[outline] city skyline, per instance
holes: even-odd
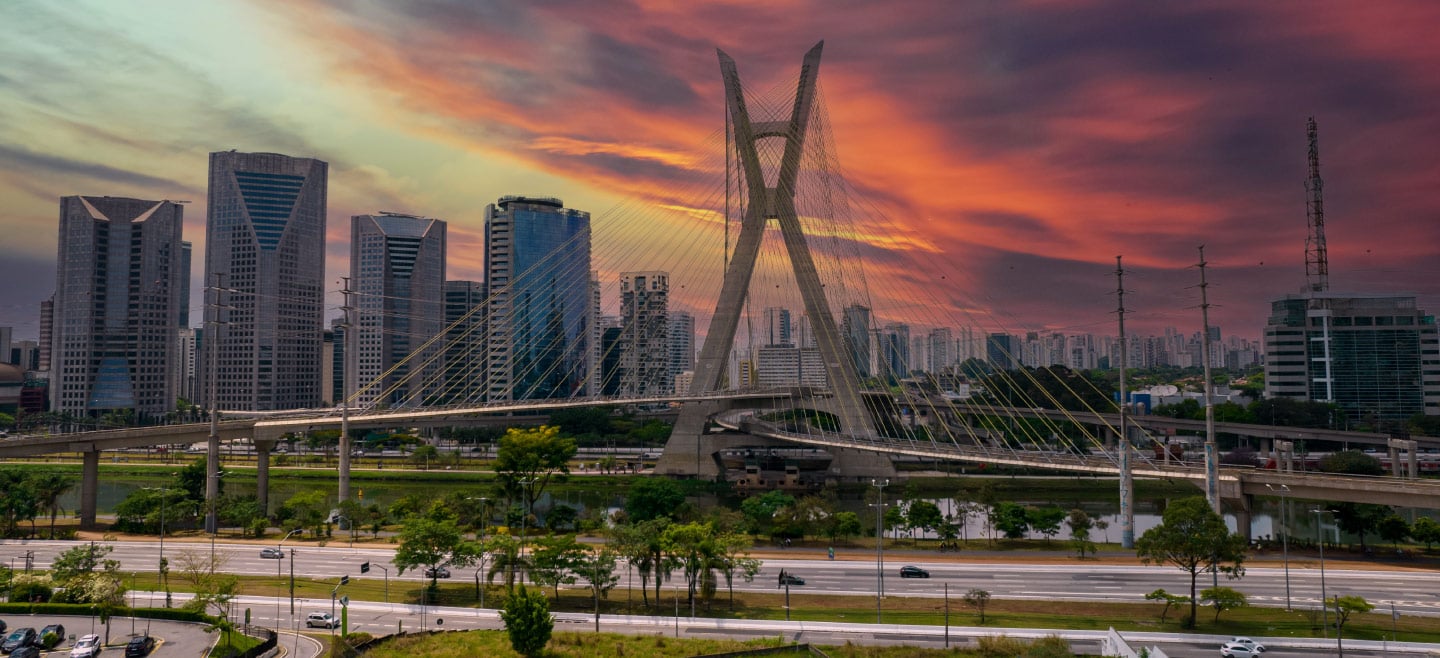
[[[632,196],[656,205],[668,200],[654,182],[719,177],[705,167],[704,137],[720,127],[714,112],[720,93],[710,45],[748,60],[754,88],[783,84],[796,54],[819,37],[827,39],[825,87],[839,156],[853,182],[904,217],[913,234],[891,240],[861,235],[879,273],[904,268],[917,244],[965,264],[964,297],[1007,330],[1105,333],[1113,323],[1113,255],[1125,254],[1134,331],[1195,327],[1194,246],[1205,242],[1211,263],[1212,321],[1232,334],[1259,336],[1271,300],[1304,286],[1304,119],[1313,113],[1319,122],[1334,291],[1418,294],[1421,308],[1435,309],[1438,282],[1428,262],[1435,243],[1432,152],[1440,85],[1430,73],[1438,55],[1421,26],[1434,24],[1438,9],[1418,2],[1316,11],[1299,4],[1218,4],[1200,7],[1048,4],[960,13],[912,2],[908,11],[834,10],[818,25],[801,24],[805,13],[782,5],[748,8],[769,18],[762,33],[730,37],[714,4],[662,10],[625,6],[607,12],[497,4],[475,11],[457,3],[345,11],[322,3],[107,6],[16,2],[0,9],[17,33],[0,51],[16,64],[0,94],[11,120],[0,130],[1,276],[21,282],[45,282],[54,268],[53,204],[63,195],[92,194],[205,202],[204,154],[214,150],[275,151],[332,162],[325,282],[328,316],[337,314],[339,277],[348,271],[346,217],[394,207],[449,219],[456,253],[478,254],[484,227],[476,208],[504,193],[554,194],[597,214]],[[45,285],[21,285],[0,292],[0,323],[34,338]],[[479,257],[456,258],[446,278],[482,279]],[[675,292],[672,307],[694,310],[703,333],[710,306]],[[512,48],[529,37],[554,37],[556,45],[520,58]],[[184,234],[205,250],[204,215],[192,211]],[[887,300],[876,299],[875,318],[900,320]],[[257,42],[219,38],[222,30],[266,35]],[[193,326],[203,299],[190,302]]]

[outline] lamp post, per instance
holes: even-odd
[[[382,569],[384,571],[385,589],[384,595],[385,599],[384,599],[388,606],[388,568],[380,564],[376,563],[371,566]]]
[[[158,491],[161,496],[161,513],[159,525],[159,549],[158,574],[162,581],[166,592],[166,607],[169,608],[171,604],[171,594],[168,587],[168,564],[164,556],[165,547],[164,542],[166,531],[166,511],[168,496],[173,489],[166,487],[146,487],[145,490]],[[179,475],[172,471],[171,476]],[[213,549],[212,551],[212,564],[213,562]]]
[[[525,502],[525,509],[522,515],[522,537],[521,544],[519,548],[520,556],[520,560],[522,563],[525,556],[525,549],[528,542],[528,533],[527,526],[529,517],[533,508],[530,496],[530,486],[534,481],[533,477],[532,479],[523,479],[518,482],[522,485],[522,492]]]
[[[281,579],[281,573],[282,563],[284,559],[284,554],[283,543],[292,536],[302,531],[295,529],[286,534],[282,539],[277,546],[281,554],[281,558],[277,562],[277,580]],[[277,593],[276,604],[276,626],[277,633],[280,629],[279,619],[280,615],[280,601],[282,596]]]
[[[1287,496],[1290,491],[1288,485],[1281,484],[1278,489],[1267,483],[1266,488],[1280,493],[1282,505],[1281,510],[1282,544],[1286,591],[1286,610],[1291,611],[1291,601],[1290,578],[1288,566],[1288,505]]]
[[[1311,512],[1316,515],[1317,533],[1317,540],[1319,545],[1320,567],[1320,572],[1322,592],[1322,638],[1328,638],[1328,596],[1326,591],[1324,554],[1322,528],[1322,520],[1321,515],[1331,511],[1322,509],[1312,509]]]
[[[872,479],[871,485],[877,488],[878,494],[876,503],[872,505],[876,508],[877,568],[877,624],[882,622],[882,603],[884,590],[883,565],[883,533],[882,522],[886,505],[883,496],[883,489],[890,484],[888,479]]]

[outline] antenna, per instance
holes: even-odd
[[[1323,196],[1323,181],[1320,174],[1317,125],[1314,117],[1309,117],[1307,122],[1309,174],[1305,184],[1306,189],[1308,233],[1306,241],[1306,272],[1308,285],[1311,290],[1317,292],[1328,292],[1328,259],[1324,225]]]

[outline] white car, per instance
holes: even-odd
[[[99,655],[102,648],[100,637],[94,634],[90,634],[82,637],[74,644],[70,653],[70,658],[92,658]]]
[[[313,628],[317,627],[330,629],[338,626],[338,621],[329,612],[313,612],[308,614],[306,621],[306,628]]]
[[[1229,658],[1254,658],[1260,655],[1260,652],[1248,645],[1234,642],[1227,642],[1220,647],[1220,653],[1222,657]]]
[[[1266,651],[1266,648],[1261,644],[1248,637],[1233,637],[1227,643],[1244,645],[1255,653],[1262,653]]]

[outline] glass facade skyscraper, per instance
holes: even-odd
[[[182,266],[182,206],[172,202],[110,197],[71,196],[61,199],[56,293],[52,310],[51,353],[51,410],[80,416],[131,410],[140,416],[164,414],[174,409],[178,389],[175,370],[182,288],[189,285]]]
[[[595,318],[590,271],[590,213],[564,207],[560,199],[506,196],[485,209],[485,238],[489,295],[487,396],[489,400],[547,399],[587,395],[596,352],[590,345]]]
[[[439,396],[440,400],[447,403],[464,402],[479,402],[484,400],[486,371],[485,318],[485,286],[483,282],[460,280],[445,281],[445,325],[447,329],[445,348],[445,374]]]
[[[1265,330],[1265,396],[1335,403],[1345,411],[1351,422],[1400,421],[1416,414],[1440,415],[1440,343],[1434,318],[1418,309],[1414,296],[1341,294],[1328,292],[1305,292],[1272,302],[1272,313]]]
[[[268,153],[242,153],[230,151],[210,155],[205,283],[227,291],[209,295],[207,302],[220,307],[207,312],[206,321],[218,321],[212,346],[218,349],[217,404],[221,410],[278,410],[319,406],[322,400],[321,375],[328,164],[319,160]],[[200,369],[209,371],[210,356],[200,355]],[[206,375],[204,388],[208,395],[211,376]]]

